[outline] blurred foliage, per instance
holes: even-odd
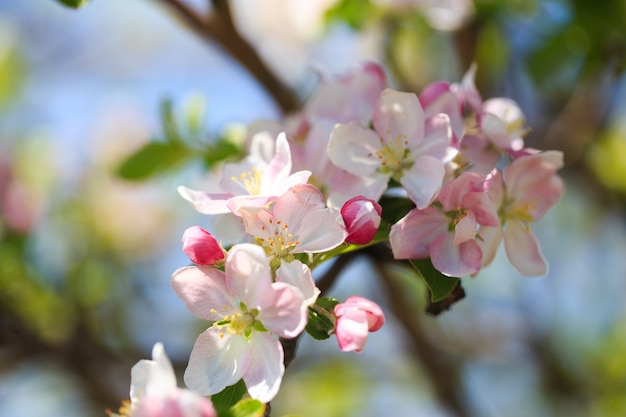
[[[144,180],[156,175],[167,173],[184,166],[198,159],[202,161],[207,169],[211,169],[214,165],[233,159],[240,159],[243,155],[242,140],[237,131],[233,129],[226,131],[218,140],[211,140],[205,132],[204,123],[205,106],[204,101],[197,97],[192,97],[187,106],[182,113],[181,122],[177,119],[171,100],[164,100],[161,105],[161,116],[164,139],[151,141],[147,143],[126,159],[118,166],[117,173],[121,178],[129,180]]]
[[[85,5],[90,1],[88,0],[55,0],[59,3],[67,7],[72,8],[79,8]]]
[[[592,143],[587,154],[587,159],[590,166],[596,174],[599,180],[603,185],[612,190],[620,193],[626,197],[626,125],[620,121],[621,124],[609,126],[600,136],[598,140]]]
[[[17,35],[13,27],[0,20],[0,108],[18,93],[23,82],[23,73],[25,69],[24,64],[17,45]]]

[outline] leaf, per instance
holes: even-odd
[[[228,138],[223,138],[209,145],[205,151],[203,151],[203,159],[207,166],[210,167],[215,164],[230,159],[237,159],[241,157],[243,153],[243,149]]]
[[[231,416],[230,410],[241,398],[247,391],[245,384],[242,379],[235,384],[225,388],[224,390],[217,394],[211,396],[211,400],[219,416]]]
[[[309,319],[305,330],[316,340],[323,340],[328,339],[334,330],[335,326],[334,315],[334,307],[340,302],[333,298],[322,297],[318,299],[314,305],[309,307]]]
[[[257,400],[251,399],[245,399],[240,401],[232,407],[230,409],[230,417],[263,417],[266,408],[265,404]]]
[[[430,259],[416,260],[409,260],[410,264],[414,267],[417,272],[425,281],[431,293],[431,302],[437,302],[443,300],[460,284],[460,278],[449,277],[443,274],[434,267]]]
[[[173,168],[189,158],[191,155],[190,149],[181,143],[163,142],[151,141],[130,156],[119,165],[116,171],[118,175],[122,178],[130,180],[140,180],[145,179],[156,174],[164,172]]]
[[[62,4],[67,7],[76,9],[81,7],[85,5],[90,1],[88,0],[56,0],[57,2]]]
[[[330,23],[334,21],[339,21],[344,22],[354,29],[358,29],[362,27],[368,18],[371,18],[373,7],[369,0],[340,0],[326,12],[325,17],[326,22]]]

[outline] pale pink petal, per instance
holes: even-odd
[[[271,185],[285,179],[289,176],[292,167],[291,158],[291,153],[289,145],[287,141],[286,134],[283,132],[277,136],[275,144],[275,153],[273,157],[262,174],[262,183],[265,187],[266,184]],[[252,139],[254,142],[255,138]]]
[[[337,318],[335,332],[339,346],[342,351],[354,351],[361,352],[366,342],[369,333],[368,326],[367,314],[364,310],[356,309],[349,309]]]
[[[461,83],[462,93],[464,102],[476,113],[480,113],[482,109],[482,105],[483,101],[481,96],[476,87],[475,82],[475,77],[477,69],[476,63],[472,63],[467,71],[462,78]]]
[[[252,398],[265,403],[270,402],[277,394],[283,377],[285,368],[283,362],[284,353],[280,342],[268,333],[253,333],[242,361],[245,368],[242,376],[249,394]]]
[[[374,332],[378,330],[383,326],[385,319],[382,309],[374,302],[366,298],[358,296],[349,296],[345,302],[337,304],[334,309],[334,313],[338,317],[342,316],[352,309],[358,309],[366,312],[369,332]]]
[[[497,210],[490,199],[487,193],[483,192],[469,192],[463,196],[462,203],[462,207],[472,212],[478,224],[486,226],[499,226],[499,220]]]
[[[472,212],[470,212],[458,222],[455,227],[453,242],[456,245],[467,241],[472,239],[476,236],[477,230],[477,223],[475,218]]]
[[[510,137],[505,124],[503,120],[496,116],[490,113],[482,113],[480,120],[480,127],[482,131],[497,148],[502,149],[507,149],[511,147],[512,138]]]
[[[437,208],[430,207],[423,210],[412,210],[398,222],[392,226],[389,237],[392,250],[395,259],[423,259],[429,257],[429,251],[430,245],[435,236],[441,233],[445,233],[448,227],[449,219]]]
[[[459,158],[462,165],[469,171],[485,175],[489,174],[496,166],[501,156],[499,151],[493,147],[489,141],[484,136],[468,135],[466,134],[461,141],[460,146]]]
[[[427,86],[422,92],[419,97],[421,103],[424,109],[426,120],[441,113],[446,114],[449,118],[452,130],[456,138],[462,138],[465,128],[465,124],[461,112],[461,106],[455,94],[450,91],[450,87],[448,83],[439,81]]]
[[[271,304],[271,300],[266,295],[271,292],[272,278],[271,269],[269,263],[269,259],[262,247],[254,244],[245,243],[233,246],[228,252],[225,271],[227,279],[225,280],[225,284],[231,294],[236,294],[239,300],[243,301],[246,305],[248,309],[257,308],[262,309]]]
[[[504,234],[504,243],[507,256],[512,265],[523,275],[531,277],[546,275],[547,271],[547,265],[540,249],[539,243],[529,227],[519,220],[511,220],[507,222]]]
[[[226,279],[224,272],[211,267],[190,266],[181,268],[175,271],[171,280],[172,287],[178,296],[193,314],[202,319],[213,321],[220,320],[225,315],[237,311],[233,295],[227,288]]]
[[[481,267],[482,257],[482,252],[478,244],[473,240],[466,241],[456,246],[453,241],[453,234],[449,233],[441,233],[433,239],[430,248],[430,253],[433,266],[443,274],[452,277],[462,277],[471,275],[479,271]]]
[[[179,186],[177,189],[180,195],[186,200],[191,203],[194,208],[199,212],[203,214],[210,214],[208,215],[229,213],[230,211],[226,204],[228,200],[232,195],[225,193],[211,194],[191,189],[184,186]]]
[[[463,199],[466,194],[472,192],[477,192],[486,191],[485,180],[486,182],[486,177],[480,174],[469,172],[465,172],[455,179],[445,184],[440,191],[438,195],[438,200],[442,205],[444,211],[449,211],[458,210],[460,207],[464,207],[463,203]]]
[[[482,267],[489,265],[494,259],[503,237],[502,231],[501,227],[496,227],[482,226],[479,230],[476,240],[481,249],[483,254],[482,261]]]
[[[287,262],[281,259],[281,265],[276,272],[276,281],[286,283],[291,285],[298,289],[302,294],[304,298],[304,302],[307,306],[313,304],[316,300],[320,292],[320,291],[316,286],[312,276],[311,271],[308,266],[297,260]]]
[[[428,155],[445,162],[451,161],[458,153],[457,149],[451,146],[453,137],[449,117],[445,114],[438,114],[426,120],[425,129],[425,139],[419,147],[411,150],[412,152],[416,153],[415,158],[418,155]]]
[[[246,361],[246,353],[250,345],[245,337],[224,332],[220,332],[217,328],[211,327],[200,335],[194,344],[184,376],[185,384],[196,393],[206,396],[219,393],[225,388],[238,382],[249,365]]]
[[[277,199],[272,208],[272,212],[275,220],[280,220],[282,224],[286,224],[290,227],[299,227],[303,224],[305,216],[311,211],[326,210],[323,194],[315,186],[307,184],[301,184],[291,188]]]
[[[291,338],[295,337],[303,331],[307,321],[307,309],[308,305],[301,291],[290,284],[282,282],[277,282],[272,284],[271,290],[263,294],[266,301],[264,306],[260,311],[258,318],[269,331],[281,337],[287,338]]]
[[[238,162],[225,163],[223,170],[222,177],[219,183],[219,188],[231,196],[244,195],[259,195],[264,185],[262,180],[264,172],[267,168],[267,164],[259,158],[249,156]]]
[[[401,138],[407,142],[408,149],[414,148],[419,146],[423,142],[424,136],[424,112],[420,103],[416,95],[412,93],[400,92],[390,89],[385,89],[380,96],[373,117],[373,124],[376,132],[384,138],[387,143],[392,143]]]
[[[445,172],[444,164],[439,160],[430,156],[425,155],[418,158],[410,170],[406,171],[400,180],[409,197],[416,205],[418,209],[423,209],[429,205],[441,187]]]
[[[301,170],[303,171],[298,171],[290,175],[279,183],[274,183],[269,193],[273,196],[279,196],[286,192],[289,189],[297,185],[303,184],[307,183],[311,175],[311,171],[305,170]]]
[[[377,151],[381,148],[380,137],[370,129],[369,130],[354,122],[346,124],[340,124],[336,125],[332,132],[328,145],[328,156],[333,164],[355,175],[362,176],[367,176],[373,174],[380,167],[381,163],[380,159],[376,156]]]

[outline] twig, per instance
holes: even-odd
[[[220,46],[233,58],[245,68],[273,98],[277,104],[284,113],[289,113],[299,109],[300,101],[292,89],[284,83],[270,70],[257,52],[239,33],[234,24],[229,4],[227,0],[212,0],[213,7],[210,13],[204,16],[181,0],[157,0],[165,5],[174,12],[197,34],[204,40],[215,42]]]
[[[388,295],[392,311],[397,320],[401,324],[410,340],[413,348],[410,352],[428,374],[436,394],[442,404],[457,416],[462,417],[470,417],[471,413],[466,407],[460,391],[460,382],[459,370],[454,362],[434,345],[424,333],[422,324],[416,311],[407,301],[404,289],[398,284],[397,280],[390,272],[387,266],[389,257],[382,249],[386,249],[382,247],[375,251],[371,250],[366,251],[370,258],[373,265],[377,271],[382,285]]]

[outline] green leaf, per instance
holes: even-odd
[[[145,179],[156,174],[162,173],[175,167],[188,159],[191,155],[190,150],[183,143],[161,142],[154,141],[148,143],[130,156],[118,166],[117,171],[118,176],[125,179],[132,180],[140,180]]]
[[[328,339],[334,330],[335,326],[334,313],[334,307],[340,302],[333,298],[322,297],[318,299],[314,305],[309,307],[309,319],[305,330],[316,340],[323,340]]]
[[[263,417],[265,410],[265,404],[257,400],[251,399],[245,399],[240,401],[232,407],[230,409],[230,417]]]
[[[366,20],[371,17],[373,6],[369,0],[341,0],[326,12],[325,17],[326,22],[340,21],[345,23],[354,29],[358,29],[362,27]]]
[[[90,1],[88,0],[57,0],[57,2],[63,4],[64,6],[77,9],[85,5]]]
[[[211,396],[211,400],[219,416],[231,416],[230,410],[241,398],[247,391],[245,383],[241,380],[235,384],[225,388],[224,390],[217,394]]]
[[[230,159],[238,159],[243,156],[243,149],[228,138],[223,138],[209,145],[205,151],[203,151],[203,159],[207,166],[210,167],[217,163]]]
[[[429,257],[428,259],[418,260],[410,260],[410,263],[426,283],[431,293],[431,302],[437,302],[443,300],[449,295],[460,282],[460,278],[449,277],[443,274],[434,267]]]

